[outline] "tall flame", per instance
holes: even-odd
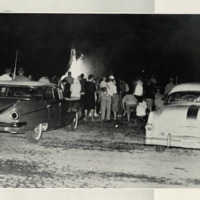
[[[71,51],[70,61],[68,67],[68,71],[71,71],[72,75],[72,77],[77,78],[83,73],[85,76],[85,78],[87,78],[89,74],[93,74],[97,77],[101,77],[106,76],[104,75],[108,73],[108,71],[102,61],[102,60],[101,56],[98,56],[94,54],[93,55],[89,54],[90,55],[86,55],[80,54],[82,55],[78,58],[76,58],[76,50],[73,48]]]
[[[78,78],[78,75],[79,77],[82,73],[86,75],[87,77],[89,72],[87,65],[84,63],[83,54],[80,54],[82,55],[78,58],[76,58],[76,53],[75,49],[72,49],[71,52],[71,56],[69,66],[70,64],[69,69],[70,72],[71,70],[72,75],[74,78]]]

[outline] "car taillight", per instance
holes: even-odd
[[[15,111],[12,111],[10,114],[11,119],[16,120],[19,118],[19,113]]]
[[[145,126],[146,130],[151,131],[153,129],[153,125],[152,124],[148,124]]]

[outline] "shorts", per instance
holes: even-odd
[[[126,110],[127,114],[131,114],[131,110],[133,109],[136,110],[137,105],[133,104],[127,104],[126,106]]]
[[[139,103],[143,101],[143,96],[134,95],[136,99],[137,99]]]

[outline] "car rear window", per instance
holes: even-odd
[[[36,88],[22,87],[12,87],[4,86],[0,86],[0,97],[6,97],[17,98],[15,97],[20,98],[42,98],[43,94],[43,88],[41,87]]]
[[[183,92],[176,92],[169,95],[167,99],[167,104],[172,103],[190,102],[200,102],[200,92],[196,91],[188,91]]]

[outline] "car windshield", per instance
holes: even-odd
[[[172,103],[190,102],[200,102],[200,92],[198,91],[188,91],[190,92],[184,91],[186,92],[176,92],[169,95],[167,99],[167,104]]]
[[[43,94],[43,90],[42,87],[34,88],[28,87],[24,87],[8,86],[0,86],[0,97],[23,98],[42,98]]]

